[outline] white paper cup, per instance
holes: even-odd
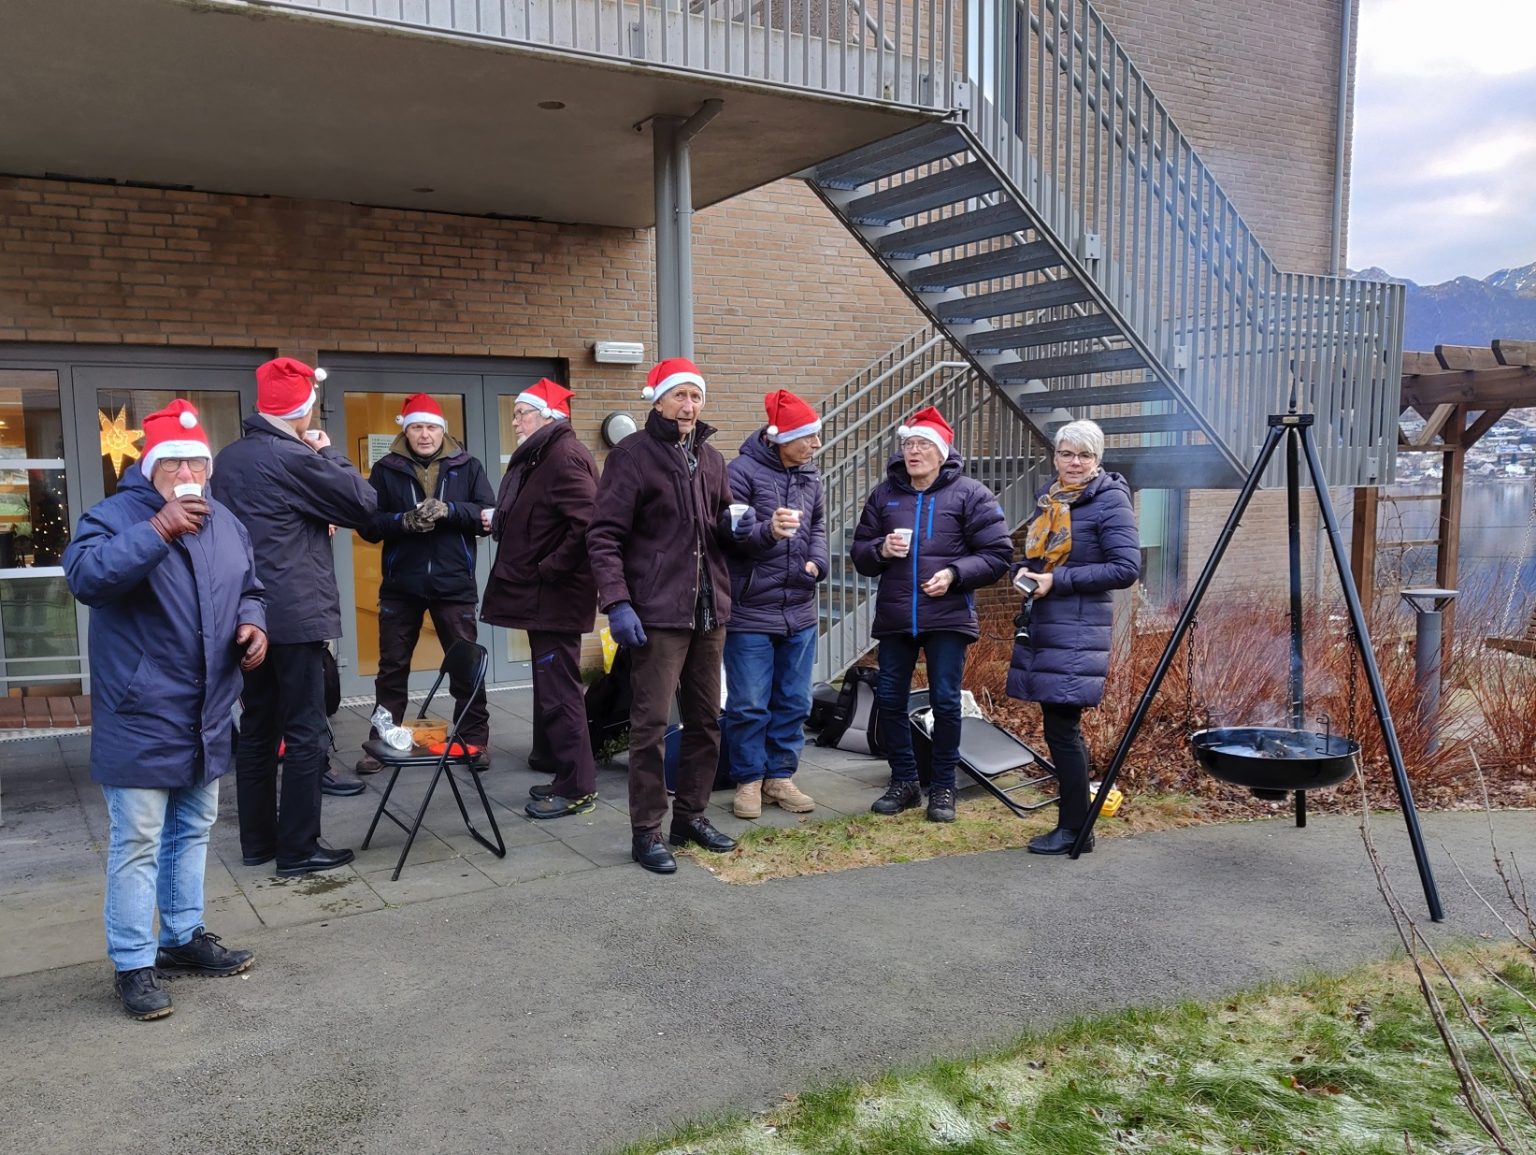
[[[892,535],[898,539],[905,546],[910,547],[913,531],[911,528],[899,528],[892,531]]]
[[[174,487],[173,492],[174,496],[179,498],[184,497],[201,497],[203,492],[203,487],[200,483],[192,482],[178,484]]]
[[[799,527],[801,519],[801,510],[786,507],[783,511],[786,517],[795,528]]]
[[[741,519],[746,514],[750,507],[749,505],[742,503],[733,503],[729,505],[729,510],[731,522],[731,527],[734,531],[738,526]]]
[[[303,437],[306,440],[312,442],[319,442],[323,431],[316,429],[311,429],[304,432]]]
[[[481,522],[484,529],[490,531],[494,512],[494,508],[484,508],[481,512]]]

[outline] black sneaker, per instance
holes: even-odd
[[[525,812],[531,817],[537,819],[551,819],[571,815],[577,815],[594,811],[596,802],[596,794],[591,794],[578,798],[570,799],[551,794],[541,799],[537,799],[525,805]]]
[[[125,1011],[132,1018],[139,1021],[149,1021],[170,1015],[173,1011],[171,998],[161,985],[158,973],[154,967],[145,967],[129,971],[116,972],[114,978],[114,988],[121,1000]]]
[[[951,787],[930,787],[926,815],[929,822],[955,822],[955,789]]]
[[[254,962],[253,952],[246,950],[231,950],[223,946],[219,937],[206,932],[204,928],[199,927],[188,942],[176,947],[160,947],[156,965],[163,969],[172,969],[214,976],[226,976],[239,973],[249,968]]]
[[[1030,853],[1046,855],[1065,855],[1069,853],[1078,835],[1077,830],[1058,827],[1046,834],[1037,836],[1029,840],[1026,848]],[[1091,833],[1084,843],[1081,853],[1088,853],[1094,849],[1095,839]]]
[[[917,781],[892,781],[883,795],[872,804],[871,811],[878,814],[893,815],[922,804],[921,787]]]

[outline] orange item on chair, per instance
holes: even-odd
[[[456,757],[463,756],[467,745],[468,756],[472,757],[480,753],[480,747],[461,743],[455,741],[450,755]],[[429,754],[440,755],[444,753],[447,743],[439,741],[431,744],[426,747]]]

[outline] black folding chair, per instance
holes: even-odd
[[[433,699],[446,677],[451,687],[466,687],[461,699],[465,706],[456,712],[441,754],[418,753],[416,747],[398,751],[379,738],[370,738],[363,743],[364,750],[392,771],[362,846],[366,850],[381,817],[387,817],[408,834],[391,880],[397,880],[419,829],[439,779],[446,775],[469,835],[498,857],[505,857],[506,847],[479,776],[471,767],[471,755],[459,732],[469,705],[487,677],[488,655],[486,648],[470,641],[457,641],[446,652],[437,678],[417,717],[426,718]],[[412,823],[408,824],[386,808],[401,770],[428,766],[436,768]],[[454,767],[464,768],[477,789],[494,840],[494,844],[474,827],[454,775]]]

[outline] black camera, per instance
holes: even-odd
[[[1040,585],[1029,571],[1021,569],[1015,575],[1013,581],[1014,588],[1024,595],[1020,609],[1013,622],[1015,630],[1014,639],[1015,643],[1028,644],[1030,637],[1033,599]]]

